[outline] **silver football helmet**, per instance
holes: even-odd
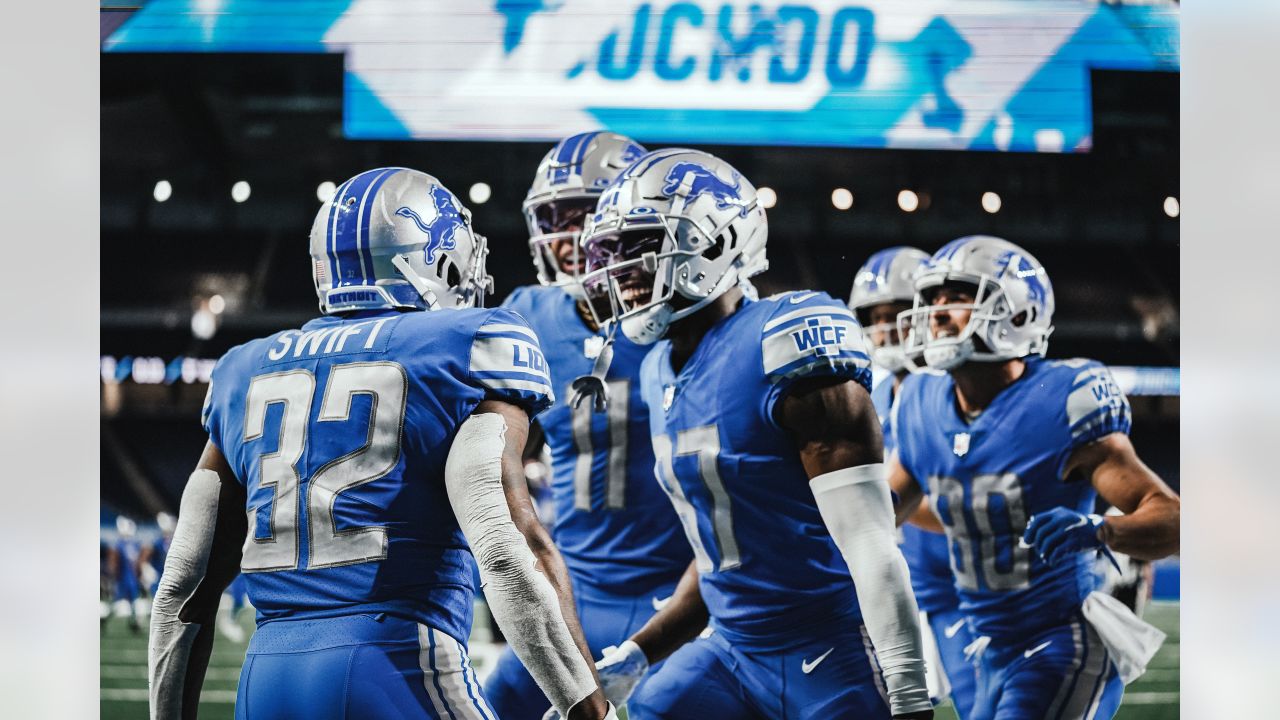
[[[870,351],[872,362],[893,373],[903,371],[907,366],[896,322],[871,324],[870,308],[889,303],[912,303],[915,295],[914,282],[915,274],[929,259],[929,254],[914,247],[899,246],[880,251],[872,255],[858,271],[855,276],[848,304],[861,326],[865,345]],[[878,334],[886,340],[878,347],[873,336]]]
[[[330,314],[348,311],[387,308],[435,309],[446,308],[483,307],[485,293],[492,291],[492,279],[486,272],[487,240],[473,230],[470,211],[433,176],[412,169],[391,167],[365,171],[342,184],[318,212],[310,236],[313,278],[322,313]]]
[[[650,344],[662,337],[671,323],[687,317],[738,284],[767,269],[766,246],[768,228],[765,212],[758,202],[755,188],[728,163],[705,152],[676,148],[651,152],[630,166],[607,188],[582,233],[588,268],[582,282],[588,296],[608,295],[611,317],[602,319],[618,322],[624,334],[635,343]],[[636,287],[647,282],[646,275],[652,275],[652,287]]]
[[[898,333],[904,340],[906,358],[915,366],[921,357],[929,367],[941,370],[952,369],[968,361],[992,362],[1045,354],[1053,327],[1054,296],[1052,286],[1044,268],[1032,255],[1011,242],[991,236],[968,236],[950,242],[933,255],[916,276],[913,308],[898,315]],[[970,310],[970,318],[957,335],[934,337],[930,325],[931,318],[939,311]],[[930,305],[931,290],[948,283],[962,283],[972,287],[975,302]]]
[[[581,230],[559,230],[567,225],[581,225],[594,210],[601,193],[624,169],[647,151],[628,137],[609,132],[586,132],[565,138],[551,149],[541,161],[522,207],[529,234],[529,246],[539,283],[545,286],[560,286],[579,300],[583,297],[579,276],[582,263],[580,244]],[[552,248],[557,240],[572,240],[571,271],[566,273]]]

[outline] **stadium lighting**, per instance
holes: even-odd
[[[483,182],[477,182],[470,187],[469,192],[469,197],[470,201],[476,204],[483,204],[489,200],[491,196],[491,189],[489,185]]]
[[[839,210],[846,210],[850,209],[853,203],[853,197],[852,192],[845,188],[836,188],[832,193],[831,200],[834,207]]]
[[[1164,212],[1171,218],[1177,218],[1180,214],[1180,204],[1178,198],[1173,196],[1169,196],[1165,198],[1163,205]]]
[[[988,191],[983,193],[981,200],[982,208],[987,212],[993,214],[997,213],[1002,208],[1002,198],[995,192]]]
[[[331,181],[324,181],[317,186],[316,195],[317,198],[321,203],[330,201],[336,191],[336,184]]]
[[[213,337],[217,329],[217,318],[215,314],[208,310],[202,308],[194,312],[191,319],[191,326],[192,334],[197,338],[201,340],[207,340]]]
[[[153,196],[156,202],[162,203],[168,200],[172,194],[172,186],[170,182],[162,179],[155,184],[153,191]]]
[[[766,187],[761,187],[757,189],[757,195],[760,205],[766,209],[771,209],[776,205],[777,199],[776,193],[772,188]]]
[[[250,197],[251,189],[247,181],[242,180],[235,182],[231,190],[231,198],[237,203],[243,203]]]
[[[210,297],[208,303],[209,309],[213,314],[218,315],[224,311],[226,307],[225,299],[219,294],[215,294]]]
[[[904,189],[899,192],[897,200],[900,209],[906,212],[914,212],[919,206],[919,199],[916,193],[908,189]]]

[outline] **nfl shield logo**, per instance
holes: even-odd
[[[585,338],[583,350],[585,358],[594,360],[599,357],[604,345],[605,339],[598,335]]]
[[[664,411],[668,411],[673,403],[676,389],[675,385],[669,385],[664,388],[663,405]]]
[[[957,433],[954,438],[953,451],[956,456],[963,457],[968,452],[970,445],[970,435],[967,433]]]

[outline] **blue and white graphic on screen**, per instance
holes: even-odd
[[[869,388],[871,373],[858,325],[845,305],[820,292],[787,293],[760,301],[745,300],[737,312],[711,328],[678,374],[672,369],[670,341],[659,342],[645,359],[641,372],[642,391],[648,404],[659,479],[677,510],[700,571],[701,592],[717,628],[735,647],[774,651],[810,641],[831,623],[860,618],[854,587],[847,567],[821,519],[793,440],[774,420],[775,406],[797,380],[822,377],[846,378]]]
[[[412,13],[396,13],[379,0],[227,0],[212,14],[203,0],[149,0],[102,43],[107,52],[343,52],[345,61],[343,125],[347,137],[374,139],[557,140],[588,127],[606,129],[648,142],[887,147],[1060,152],[1084,151],[1092,146],[1090,70],[1178,71],[1180,6],[1171,0],[1126,4],[1068,0],[992,0],[979,6],[963,1],[868,0],[854,5],[838,0],[795,2],[743,0],[492,0],[437,0]],[[462,57],[468,71],[455,72]]]
[[[587,402],[575,410],[567,404],[573,380],[590,372],[604,342],[603,335],[586,328],[570,295],[557,287],[529,286],[516,289],[502,306],[520,314],[538,332],[559,400],[539,417],[553,464],[551,490],[557,513],[552,533],[577,587],[588,585],[615,595],[637,596],[677,581],[693,557],[670,502],[654,478],[654,456],[649,434],[649,408],[640,394],[639,372],[642,359],[651,348],[634,344],[619,333],[615,338],[613,359],[606,379],[611,399],[606,413],[595,413]]]
[[[299,619],[382,612],[430,625],[466,643],[471,620],[473,558],[454,517],[442,477],[452,436],[483,399],[493,398],[519,405],[533,415],[555,400],[536,336],[519,316],[506,310],[464,310],[419,312],[373,311],[346,317],[328,316],[231,349],[215,366],[204,426],[246,488],[249,523],[241,567],[259,622],[283,618]]]
[[[1066,462],[1077,448],[1113,433],[1128,433],[1131,423],[1129,403],[1104,366],[1087,359],[1052,361],[1031,357],[1021,378],[1005,390],[971,423],[964,422],[955,410],[954,383],[949,375],[918,373],[907,377],[899,391],[895,431],[900,462],[929,495],[929,500],[946,529],[952,568],[963,611],[972,619],[975,633],[1001,639],[1028,637],[1038,630],[1069,622],[1095,584],[1093,553],[1081,553],[1070,561],[1049,566],[1019,543],[1029,516],[1058,506],[1084,513],[1093,512],[1096,491],[1086,478],[1062,477]]]

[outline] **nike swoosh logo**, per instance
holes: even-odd
[[[1053,641],[1047,641],[1039,645],[1034,648],[1024,651],[1024,658],[1029,658],[1049,646]]]
[[[672,598],[670,596],[666,598],[661,599],[656,596],[652,598],[652,604],[655,611],[660,611],[668,605]]]
[[[802,661],[802,671],[804,674],[808,674],[829,655],[836,648],[832,647],[827,651],[813,661],[812,662],[806,661]]]
[[[792,304],[798,304],[807,300],[819,294],[815,292],[810,292],[800,295],[793,296],[788,300]]]
[[[944,633],[946,639],[950,639],[953,638],[963,625],[965,621],[962,619],[954,624],[945,628]]]

